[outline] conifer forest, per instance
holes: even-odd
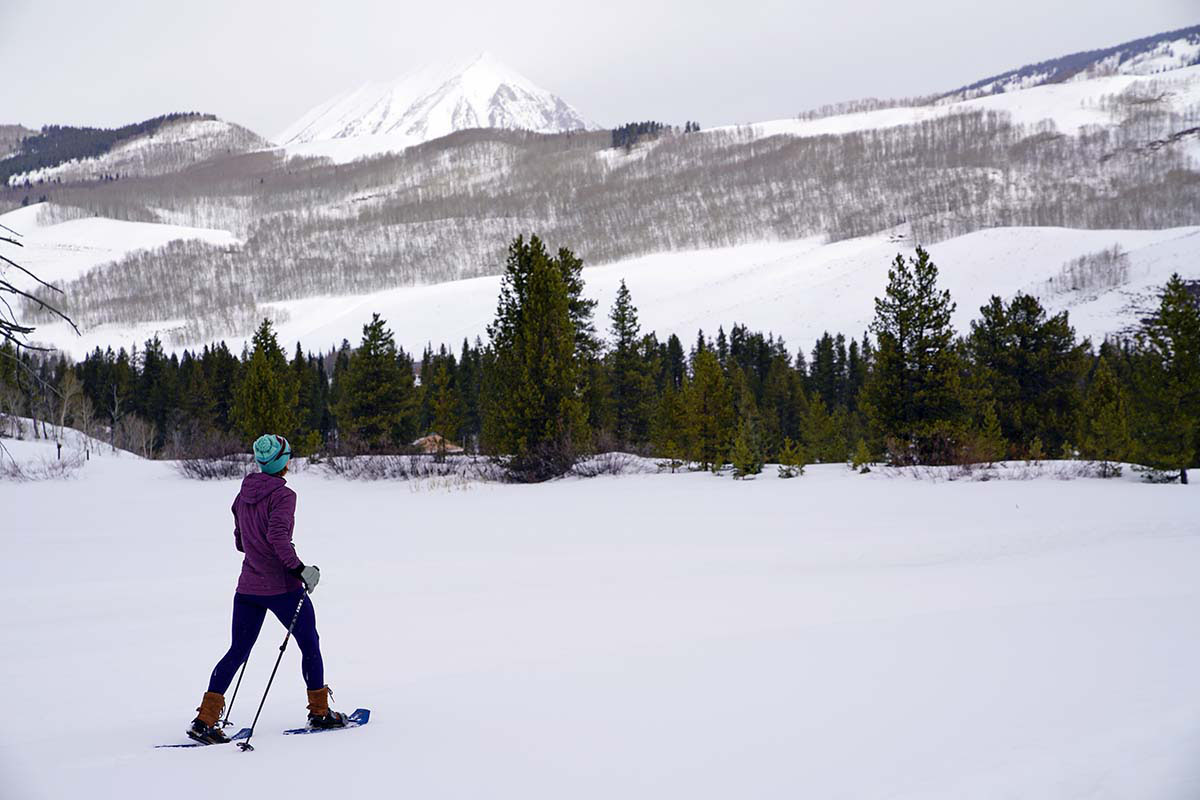
[[[1159,307],[1134,336],[1098,342],[1077,339],[1067,312],[1049,316],[1035,296],[993,297],[964,332],[949,326],[955,299],[938,287],[938,268],[922,248],[913,259],[898,254],[876,299],[874,321],[867,332],[829,332],[813,343],[788,343],[739,320],[686,342],[641,329],[635,300],[623,284],[612,309],[600,310],[584,296],[582,261],[567,247],[552,252],[536,235],[511,241],[494,322],[476,338],[408,353],[394,343],[391,321],[375,316],[363,326],[362,339],[322,352],[303,342],[280,342],[266,319],[240,354],[221,342],[169,355],[156,337],[130,352],[97,349],[78,363],[25,350],[0,360],[0,413],[34,418],[33,435],[52,438],[57,423],[146,456],[203,461],[242,452],[262,430],[284,432],[299,453],[315,457],[414,453],[417,439],[435,433],[470,456],[494,456],[513,480],[539,480],[563,474],[583,455],[617,451],[654,457],[672,469],[731,469],[735,476],[753,475],[772,462],[801,473],[805,463],[940,465],[1051,458],[1093,461],[1102,474],[1116,474],[1124,461],[1141,465],[1151,480],[1183,480],[1200,455],[1200,304],[1193,289],[1176,276],[1162,289]]]

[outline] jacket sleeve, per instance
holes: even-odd
[[[244,548],[242,543],[241,532],[238,525],[237,513],[236,509],[237,503],[236,498],[234,502],[231,506],[231,511],[234,517],[234,537],[236,550],[245,553]]]
[[[290,570],[302,566],[292,542],[292,535],[297,498],[295,493],[288,488],[274,493],[270,499],[266,537],[275,553],[286,569]]]

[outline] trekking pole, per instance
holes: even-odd
[[[228,727],[232,724],[229,720],[232,708],[237,696],[248,661],[248,654],[246,659],[243,663],[236,682],[234,691],[229,703],[226,707],[224,719],[221,722],[221,728]]]
[[[250,744],[256,724],[263,707],[284,652],[291,637],[293,628],[296,624],[307,594],[306,590],[302,591],[302,595],[298,603],[292,620],[284,640],[279,649],[279,655],[273,669],[263,696],[245,741],[240,741],[236,744],[243,752],[255,749]]]

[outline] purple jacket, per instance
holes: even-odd
[[[264,473],[253,473],[244,478],[240,491],[232,506],[235,523],[234,535],[236,550],[246,553],[236,592],[254,595],[281,594],[303,588],[302,581],[287,571],[302,565],[291,542],[297,498],[294,491],[286,487],[286,481],[281,477]]]

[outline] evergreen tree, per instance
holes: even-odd
[[[617,442],[624,445],[646,442],[648,435],[652,386],[648,366],[648,354],[641,349],[643,344],[636,310],[624,281],[622,280],[610,315],[612,347],[608,355],[608,367]]]
[[[1142,352],[1136,360],[1135,381],[1138,389],[1139,459],[1152,468],[1166,472],[1177,472],[1181,483],[1187,483],[1187,469],[1196,465],[1200,450],[1200,304],[1191,296],[1179,275],[1175,273],[1165,286],[1157,313],[1145,323],[1139,337]]]
[[[241,381],[235,389],[231,420],[249,441],[267,433],[285,435],[295,429],[297,389],[293,375],[289,372],[287,360],[277,341],[270,321],[265,318],[253,337],[253,347]]]
[[[668,338],[666,345],[666,351],[664,360],[665,378],[675,390],[682,389],[687,373],[687,364],[681,341],[676,334],[671,334]]]
[[[407,445],[416,434],[417,398],[412,365],[396,347],[393,334],[379,314],[373,314],[372,321],[363,327],[363,337],[359,346],[351,355],[340,384],[340,394],[335,412],[339,433],[353,446],[360,445],[376,451]]]
[[[712,349],[705,347],[697,352],[694,360],[692,380],[686,385],[684,403],[686,408],[690,459],[699,463],[701,468],[709,468],[723,464],[728,454],[735,416],[732,397],[726,378]]]
[[[439,443],[438,459],[443,460],[445,456],[445,441],[457,439],[460,422],[458,414],[459,399],[447,359],[439,361],[432,377],[431,388],[434,430],[442,437]]]
[[[890,457],[897,463],[948,463],[957,457],[958,443],[962,436],[964,411],[959,390],[959,359],[954,347],[950,319],[955,307],[947,290],[937,290],[937,269],[924,249],[917,247],[916,259],[896,255],[884,298],[876,298],[872,329],[878,340],[874,369],[865,388],[863,399],[868,418],[878,437],[892,441]]]
[[[870,465],[875,462],[869,448],[865,440],[861,438],[858,440],[851,458],[851,468],[863,474],[870,473]]]
[[[841,408],[830,413],[821,397],[816,397],[808,405],[807,413],[803,423],[803,436],[806,453],[817,463],[844,462],[847,455],[845,413]]]
[[[756,424],[752,418],[745,417],[739,422],[738,430],[733,442],[730,458],[734,471],[735,479],[745,478],[761,473],[764,465],[764,456],[761,438],[758,433]]]
[[[549,258],[539,238],[531,237],[528,244],[519,236],[510,247],[495,318],[489,329],[491,360],[487,367],[483,429],[488,451],[506,457],[512,475],[522,480],[541,480],[565,473],[571,467],[587,439],[586,411],[581,392],[582,363],[576,347],[581,335],[573,321],[583,318],[577,307],[573,315],[571,291],[580,292],[583,285],[574,266],[579,263],[569,251],[560,250],[558,258]],[[563,279],[569,275],[575,284]]]
[[[692,450],[689,434],[689,421],[686,400],[686,379],[682,388],[678,389],[669,382],[660,395],[653,419],[651,435],[651,440],[655,453],[667,459],[672,472],[680,466]]]
[[[1120,474],[1120,467],[1114,465],[1127,459],[1132,448],[1129,426],[1129,410],[1126,396],[1106,358],[1102,357],[1098,362],[1095,374],[1087,393],[1080,429],[1080,452],[1083,457],[1100,462],[1102,478]]]
[[[969,358],[982,371],[995,407],[1003,438],[1025,452],[1036,437],[1053,451],[1058,451],[1063,443],[1074,431],[1080,398],[1079,388],[1086,365],[1086,344],[1077,344],[1066,311],[1049,318],[1037,298],[1019,293],[1007,306],[995,295],[981,310],[981,319],[972,322],[967,344]]]
[[[787,437],[782,445],[779,456],[778,474],[780,478],[788,479],[803,475],[807,457],[801,444]]]

